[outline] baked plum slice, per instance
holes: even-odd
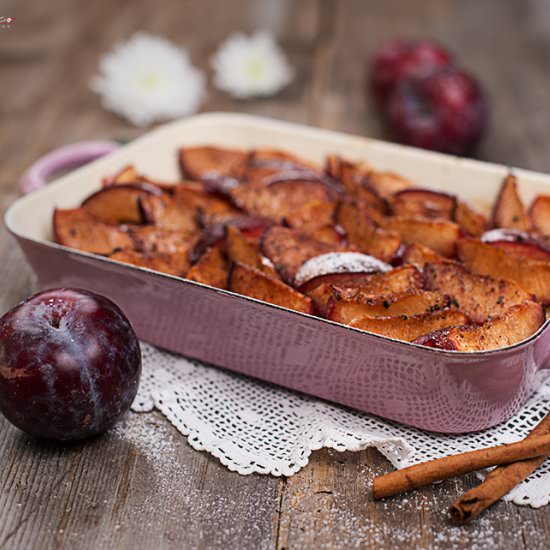
[[[274,278],[279,278],[277,272],[268,260],[261,254],[258,243],[252,242],[236,227],[229,225],[225,227],[225,235],[224,248],[226,256],[230,262],[238,262],[245,265],[256,268]]]
[[[187,233],[192,233],[199,229],[198,212],[195,205],[183,201],[179,201],[172,197],[166,196],[146,196],[140,197],[140,205],[143,212],[145,221],[160,228],[164,229],[181,231]]]
[[[534,234],[512,229],[494,229],[484,233],[481,237],[482,242],[490,244],[519,259],[530,259],[550,262],[550,246],[544,239]]]
[[[407,265],[384,272],[377,272],[335,273],[318,276],[306,282],[298,289],[312,298],[319,312],[324,316],[328,316],[330,303],[336,293],[344,294],[348,297],[353,296],[354,301],[367,301],[377,297],[398,296],[404,294],[414,293],[423,288],[423,276],[415,266]],[[385,298],[381,298],[383,303]]]
[[[342,273],[333,273],[320,275],[309,280],[299,287],[300,292],[308,293],[321,284],[329,284],[341,288],[351,288],[360,289],[371,294],[388,294],[406,292],[415,289],[423,289],[424,281],[422,273],[413,265],[407,265],[398,267],[386,272],[374,271],[372,269],[368,272]]]
[[[530,227],[530,221],[518,191],[517,180],[514,175],[510,174],[504,179],[495,202],[491,216],[491,226],[497,228],[507,228],[528,231]]]
[[[428,189],[413,188],[415,189],[405,189],[394,194],[390,201],[390,205],[393,215],[400,216],[417,216],[427,218],[441,218],[450,220],[454,220],[457,204],[457,200],[455,196],[442,192],[435,191]]]
[[[332,219],[332,212],[334,208],[334,197],[324,184],[314,180],[312,181],[300,179],[283,179],[270,185],[256,184],[245,184],[235,188],[231,192],[231,199],[238,208],[253,216],[270,219],[277,223],[282,223],[286,219],[294,217],[296,212],[303,210],[306,205],[313,203],[323,203],[331,205],[328,216],[324,223],[330,223]]]
[[[490,276],[496,279],[504,278],[516,283],[524,290],[535,296],[537,300],[545,304],[550,304],[550,262],[524,258],[520,261],[515,257],[489,243],[485,243],[475,239],[465,238],[458,241],[457,248],[457,255],[467,268],[476,273]]]
[[[488,223],[486,216],[476,211],[466,202],[459,200],[458,199],[455,212],[454,220],[467,235],[474,237],[478,237],[487,229]]]
[[[269,220],[250,216],[243,214],[209,224],[199,214],[199,220],[203,228],[200,237],[190,253],[190,261],[195,264],[201,256],[209,247],[214,246],[222,245],[226,236],[226,227],[233,227],[238,229],[247,240],[258,245],[261,236],[265,229],[273,223]]]
[[[356,252],[344,252],[330,252],[313,257],[305,261],[300,267],[296,273],[294,279],[294,284],[299,287],[316,278],[326,275],[342,273],[375,273],[386,272],[392,269],[391,266],[372,256]]]
[[[406,216],[394,216],[385,219],[382,224],[385,229],[390,230],[398,234],[404,243],[416,243],[428,247],[438,254],[445,257],[451,257],[455,255],[457,241],[460,236],[460,228],[456,223],[443,219],[434,219]]]
[[[426,289],[452,295],[462,311],[468,315],[474,322],[483,323],[487,318],[501,315],[510,307],[524,302],[533,298],[533,295],[523,289],[514,282],[496,278],[486,275],[481,275],[473,273],[460,263],[451,261],[441,261],[426,264],[423,271]]]
[[[110,259],[131,265],[145,268],[176,276],[184,276],[190,265],[186,254],[187,248],[183,248],[179,251],[175,251],[171,253],[160,253],[142,252],[128,249],[115,251],[108,256]]]
[[[251,151],[246,174],[246,180],[249,182],[264,183],[266,179],[280,172],[297,171],[304,171],[322,174],[316,165],[287,152],[275,149],[255,149]]]
[[[530,207],[528,213],[531,225],[532,225],[534,230],[544,236],[550,236],[550,195],[540,195],[535,198]]]
[[[389,200],[391,196],[398,192],[415,186],[411,181],[396,173],[389,171],[380,171],[372,170],[367,172],[364,178],[364,184],[379,196],[384,199]]]
[[[132,240],[128,233],[119,227],[103,223],[83,208],[74,209],[55,209],[53,219],[53,231],[55,239],[59,244],[87,252],[101,254],[108,254],[117,249],[131,248],[133,244]]]
[[[297,311],[310,314],[313,313],[313,303],[310,297],[306,296],[279,280],[271,277],[256,268],[235,262],[230,270],[228,290],[276,305]]]
[[[245,151],[233,149],[210,146],[197,146],[195,147],[182,147],[179,151],[179,159],[180,169],[184,177],[193,180],[213,180],[226,178],[233,181],[235,185],[244,177],[249,159],[249,153]]]
[[[219,247],[209,247],[202,255],[199,259],[189,270],[186,275],[187,279],[218,288],[227,289],[229,266]]]
[[[424,313],[424,314],[408,316],[404,315],[392,317],[365,317],[354,320],[350,325],[351,326],[365,331],[408,342],[414,341],[427,331],[432,332],[439,329],[460,325],[467,325],[470,321],[468,317],[463,313],[457,310],[450,309],[445,311]]]
[[[421,268],[428,262],[436,262],[444,259],[444,257],[438,254],[428,247],[415,243],[411,243],[402,247],[398,254],[394,259],[394,264],[400,265],[401,264],[413,264],[418,266]]]
[[[331,320],[345,324],[351,324],[354,320],[366,317],[375,317],[379,316],[386,317],[418,315],[431,312],[440,311],[455,307],[456,303],[451,297],[432,291],[415,290],[398,294],[388,295],[369,295],[362,291],[358,293],[334,289],[332,295],[327,304],[326,315]]]
[[[390,262],[396,256],[401,244],[401,238],[396,232],[379,227],[374,222],[383,222],[382,218],[374,219],[370,206],[363,201],[356,199],[350,199],[346,198],[339,203],[336,213],[336,223],[345,230],[348,244],[355,247],[360,252],[371,255],[385,262]]]
[[[144,213],[141,207],[140,199],[147,195],[162,196],[162,191],[158,188],[149,184],[139,183],[127,183],[125,184],[115,185],[104,188],[87,197],[83,202],[81,206],[88,212],[104,223],[113,224],[141,224],[145,222]]]
[[[461,326],[435,331],[417,338],[414,342],[425,346],[441,349],[468,352],[491,350],[506,347],[520,342],[531,336],[541,327],[545,320],[545,313],[542,305],[532,301],[528,301],[511,307],[500,316],[488,320],[481,325]]]
[[[304,234],[292,229],[279,226],[272,226],[265,230],[262,236],[260,245],[262,253],[272,262],[282,279],[289,284],[293,284],[295,276],[302,264],[311,258],[331,252],[336,252],[341,251],[345,248],[339,244],[330,244],[319,241],[312,237]]]

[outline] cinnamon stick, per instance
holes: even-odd
[[[374,479],[373,494],[374,498],[378,499],[390,496],[446,479],[496,465],[509,464],[513,462],[545,456],[550,454],[550,434],[528,438],[522,441],[459,454],[433,460],[395,471]]]
[[[463,523],[473,519],[513,489],[533,472],[547,459],[549,455],[545,455],[535,458],[516,462],[508,465],[498,467],[488,474],[483,482],[466,493],[451,506],[449,512],[453,520]],[[543,435],[550,434],[550,413],[528,434],[527,439]]]

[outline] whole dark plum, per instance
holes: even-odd
[[[452,55],[440,45],[432,41],[424,40],[390,40],[377,50],[370,60],[369,73],[369,88],[372,96],[379,106],[384,107],[395,89],[403,80],[415,76],[420,76],[428,74],[439,68],[453,64]]]
[[[393,132],[399,141],[409,145],[454,154],[461,155],[471,152],[479,140],[486,126],[488,118],[488,104],[483,89],[477,80],[463,70],[455,67],[445,67],[428,75],[406,79],[399,84],[391,96],[387,108],[388,119]]]
[[[7,419],[23,431],[36,436],[60,440],[74,440],[86,438],[106,431],[129,408],[137,392],[141,370],[141,356],[138,339],[131,325],[118,306],[103,296],[79,289],[54,289],[38,293],[8,311],[0,320],[0,409]]]

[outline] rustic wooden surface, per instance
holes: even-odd
[[[376,115],[365,102],[363,88],[365,59],[383,39],[393,36],[432,36],[446,43],[484,83],[492,96],[493,126],[478,154],[486,159],[550,172],[548,148],[550,67],[550,7],[547,1],[455,0],[348,0],[336,1],[248,0],[64,1],[22,2],[18,0],[1,0],[0,15],[16,17],[16,27],[0,31],[1,100],[0,105],[0,192],[2,209],[15,198],[18,179],[25,167],[45,152],[65,143],[94,138],[131,138],[141,132],[103,110],[88,85],[100,54],[138,29],[160,34],[189,47],[194,62],[204,68],[214,47],[233,29],[271,28],[278,34],[298,73],[295,82],[278,97],[259,101],[237,102],[210,88],[203,110],[243,111],[377,137],[385,135]],[[391,468],[375,450],[340,454],[333,451],[315,452],[308,467],[289,480],[256,475],[243,477],[228,471],[208,455],[192,450],[185,441],[159,414],[131,415],[110,434],[87,442],[62,446],[30,439],[0,419],[0,548],[73,548],[77,549],[138,548],[430,548],[547,548],[550,531],[550,508],[537,510],[501,503],[470,527],[452,527],[443,513],[454,497],[475,483],[472,476],[376,504],[368,494],[372,477]],[[34,290],[32,277],[13,241],[3,232],[1,243],[0,276],[0,304],[2,311]]]

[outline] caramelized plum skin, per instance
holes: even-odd
[[[104,432],[129,408],[137,392],[141,370],[141,356],[138,340],[130,324],[119,308],[107,298],[82,290],[72,289],[55,289],[39,293],[16,306],[0,319],[0,409],[10,422],[27,433],[41,437],[60,440],[78,440]]]
[[[448,339],[448,329],[440,329],[419,337],[413,342],[417,344],[423,345],[428,347],[450,351],[456,350],[456,346]]]

